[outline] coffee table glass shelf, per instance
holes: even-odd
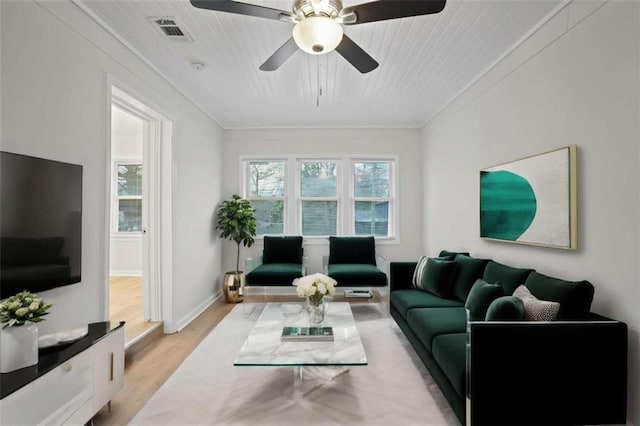
[[[294,393],[297,399],[305,395],[303,388],[303,367],[314,367],[314,374],[321,370],[324,378],[330,380],[347,371],[344,367],[355,366],[367,366],[367,360],[365,352],[349,303],[345,302],[330,302],[326,308],[325,320],[320,326],[333,328],[334,340],[329,342],[281,342],[282,328],[286,326],[299,327],[309,327],[308,315],[304,304],[299,303],[300,309],[293,309],[292,303],[267,303],[257,321],[243,345],[235,361],[233,366],[261,366],[294,367]]]

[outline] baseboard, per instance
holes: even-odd
[[[217,295],[212,295],[184,316],[177,321],[176,326],[176,331],[180,331],[196,318],[210,306],[214,303],[221,297],[221,293],[215,294]]]
[[[113,270],[109,272],[109,276],[113,276],[117,277],[122,276],[132,276],[141,277],[142,275],[142,271],[138,270],[117,270],[113,271]]]
[[[135,360],[137,356],[145,352],[146,349],[151,345],[157,342],[163,335],[163,330],[162,323],[157,323],[155,326],[148,330],[140,336],[125,345],[125,368],[131,364]]]

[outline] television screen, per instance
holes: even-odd
[[[24,290],[39,292],[57,287],[81,282],[82,187],[82,166],[0,151],[0,300]]]

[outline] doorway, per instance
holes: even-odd
[[[161,246],[164,216],[160,211],[165,205],[161,201],[163,177],[160,172],[163,168],[163,153],[170,156],[171,123],[152,109],[116,87],[111,86],[109,180],[108,276],[106,294],[108,318],[113,323],[125,321],[125,347],[130,346],[161,326],[163,320],[162,297],[163,286],[170,285],[170,277],[163,281],[161,255],[168,248]],[[171,238],[166,238],[166,242],[170,248]]]

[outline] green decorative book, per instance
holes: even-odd
[[[325,342],[334,340],[334,337],[332,327],[283,327],[281,338],[281,341],[285,342],[300,341],[306,342],[313,341],[320,341]]]

